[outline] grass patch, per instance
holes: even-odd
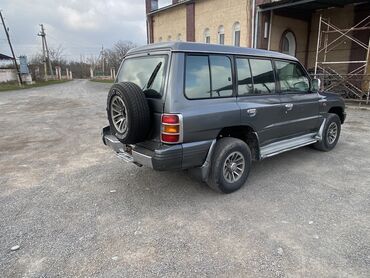
[[[105,83],[112,84],[115,82],[112,80],[98,79],[90,79],[90,81],[94,82]]]
[[[69,81],[71,80],[50,80],[46,81],[37,81],[37,83],[31,84],[29,85],[25,84],[21,87],[19,87],[18,83],[11,82],[7,83],[0,83],[0,92],[5,91],[16,90],[20,90],[25,89],[38,87],[56,84],[64,83]]]

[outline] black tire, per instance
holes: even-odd
[[[328,114],[325,125],[324,127],[322,136],[322,140],[314,144],[313,145],[314,148],[321,151],[327,152],[333,149],[336,145],[339,139],[340,134],[341,130],[341,122],[339,116],[336,114]],[[332,126],[336,126],[337,130],[337,131],[335,139],[336,140],[330,139],[330,127],[334,127]]]
[[[223,138],[217,141],[212,157],[211,162],[211,167],[209,177],[207,183],[211,188],[217,191],[228,194],[233,192],[241,188],[245,183],[248,177],[250,170],[252,161],[251,152],[249,146],[244,142],[242,140],[230,137],[226,137],[228,138]],[[240,178],[233,182],[228,181],[224,174],[224,168],[226,161],[233,153],[243,156],[245,165],[242,172],[240,174]]]
[[[129,82],[123,82],[121,83],[117,83],[112,86],[107,97],[107,110],[108,118],[112,133],[124,144],[133,144],[144,141],[147,137],[150,130],[150,111],[148,103],[140,87],[133,83]],[[120,131],[119,124],[114,123],[112,118],[117,116],[116,110],[112,111],[112,101],[116,101],[120,102],[120,98],[123,101],[124,105],[120,113],[125,113],[125,126]],[[116,115],[112,116],[114,112]]]

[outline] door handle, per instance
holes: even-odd
[[[287,111],[291,111],[292,110],[294,105],[291,103],[287,104],[285,104],[285,107]]]
[[[256,114],[257,110],[253,108],[254,109],[248,109],[247,112],[250,117],[254,117]]]

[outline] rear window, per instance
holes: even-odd
[[[120,82],[132,82],[136,84],[145,91],[146,90],[151,90],[159,95],[163,95],[163,89],[166,71],[167,55],[159,55],[157,56],[149,56],[143,57],[129,58],[125,59],[121,68],[118,74],[117,81]],[[152,78],[151,84],[148,83],[151,78]]]
[[[185,94],[188,99],[204,99],[211,98],[230,97],[233,93],[231,61],[229,57],[221,55],[187,55],[186,59],[185,82]]]

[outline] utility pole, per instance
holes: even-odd
[[[14,65],[16,69],[18,77],[18,80],[19,86],[22,86],[22,81],[21,76],[18,65],[16,59],[15,55],[10,39],[8,31],[8,29],[5,24],[2,13],[0,10],[0,15],[1,19],[7,38],[11,51],[13,58]]]
[[[46,36],[45,30],[43,24],[40,24],[41,28],[41,30],[39,34],[38,32],[38,36],[41,36],[42,40],[43,56],[44,68],[45,80],[47,80],[47,67],[46,60],[48,60],[50,74],[54,80],[54,73],[52,67],[50,58],[49,54],[49,50],[47,45]]]
[[[43,36],[45,35],[42,33],[40,33],[37,35],[42,37],[42,43],[43,57],[44,73],[44,78],[46,82],[48,80],[47,73],[47,66],[46,61],[45,46]],[[42,29],[43,31],[43,28]]]
[[[80,64],[81,78],[83,78],[83,58],[81,53],[80,55]]]
[[[102,47],[101,53],[102,61],[102,67],[103,77],[105,74],[105,70],[104,66],[105,62],[104,51],[103,44]]]

